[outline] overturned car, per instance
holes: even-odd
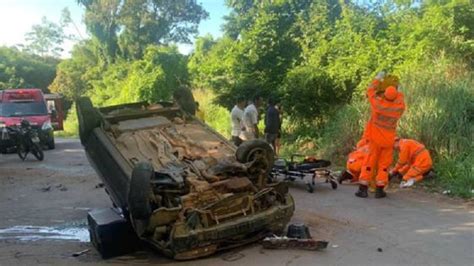
[[[269,176],[273,162],[273,152],[267,143],[258,140],[246,142],[237,148],[212,129],[185,112],[178,104],[165,102],[156,104],[136,103],[100,108],[94,108],[89,98],[80,98],[76,104],[78,114],[80,137],[90,163],[101,178],[114,206],[115,215],[90,213],[88,218],[91,240],[98,251],[107,257],[107,245],[121,246],[117,241],[117,233],[104,233],[103,226],[107,224],[126,224],[134,234],[166,255],[178,260],[192,259],[209,255],[219,250],[230,248],[258,240],[272,233],[281,233],[293,215],[294,202],[285,184],[272,181]]]

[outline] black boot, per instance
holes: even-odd
[[[430,170],[426,173],[423,175],[423,179],[432,179],[436,178],[436,174],[432,169]]]
[[[386,192],[384,191],[384,187],[378,187],[380,186],[376,187],[375,198],[382,198],[386,197]]]
[[[354,194],[358,197],[363,198],[367,198],[368,196],[368,186],[366,185],[359,185],[359,187],[358,191]]]
[[[343,172],[338,179],[339,184],[343,184],[341,183],[346,180],[350,180],[354,178],[353,177],[347,170]]]

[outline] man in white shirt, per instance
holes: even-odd
[[[262,98],[257,96],[258,97],[255,97],[253,102],[252,102],[245,108],[244,113],[243,119],[245,130],[242,135],[244,140],[250,140],[258,138],[260,134],[259,135],[258,122],[258,108],[262,102]]]
[[[233,108],[231,112],[231,117],[232,133],[231,131],[232,138],[232,142],[237,146],[238,146],[242,143],[241,134],[243,126],[243,118],[245,105],[245,101],[242,97],[242,99],[238,99],[236,104]]]

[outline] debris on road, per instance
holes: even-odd
[[[263,247],[267,249],[286,249],[293,248],[307,250],[312,250],[317,251],[322,250],[327,248],[329,241],[320,241],[312,239],[303,239],[289,238],[285,236],[282,237],[274,236],[265,238],[262,242]]]
[[[65,185],[61,184],[59,184],[54,186],[55,188],[61,191],[67,191],[68,189]],[[39,189],[41,190],[39,191],[46,192],[50,192],[52,187],[52,185],[48,185]]]
[[[73,257],[77,257],[85,254],[90,251],[90,249],[86,249],[81,251],[73,253],[72,255]]]
[[[99,183],[94,187],[97,188],[103,188],[104,187],[104,183]]]
[[[303,224],[292,224],[288,226],[288,231],[286,236],[281,237],[275,235],[271,237],[266,237],[262,242],[262,247],[269,249],[284,249],[293,248],[307,250],[314,250],[318,251],[327,248],[329,242],[327,241],[316,240],[312,239],[307,226]]]
[[[57,188],[61,191],[67,191],[68,190],[66,186],[62,184],[58,184],[57,186],[56,184],[56,188]]]
[[[378,253],[379,252],[383,252],[383,249],[379,247],[380,248],[377,248]]]
[[[51,186],[50,185],[45,187],[44,187],[40,189],[42,192],[49,192],[51,190]]]

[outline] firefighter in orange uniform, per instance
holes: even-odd
[[[367,140],[363,139],[357,143],[357,149],[349,154],[348,159],[346,163],[346,169],[341,175],[338,180],[340,184],[345,180],[351,180],[351,183],[355,183],[359,181],[359,177],[361,170],[363,164],[368,156],[369,152],[369,146]]]
[[[428,151],[423,144],[411,139],[400,139],[396,138],[394,145],[395,150],[399,151],[399,158],[397,163],[395,167],[390,174],[393,175],[399,174],[403,175],[402,180],[400,187],[403,188],[412,186],[416,182],[422,181],[424,175],[428,173],[432,168],[432,160]]]
[[[405,109],[404,97],[402,93],[398,91],[396,86],[389,86],[382,90],[380,88],[384,78],[384,73],[379,73],[368,89],[367,94],[371,109],[371,116],[366,129],[367,137],[369,141],[369,155],[365,161],[361,173],[359,183],[359,188],[355,195],[362,198],[368,197],[368,186],[372,175],[376,172],[376,189],[375,198],[382,198],[386,196],[384,188],[388,181],[388,169],[393,160],[393,146],[395,141],[397,125],[398,121],[401,117]]]

